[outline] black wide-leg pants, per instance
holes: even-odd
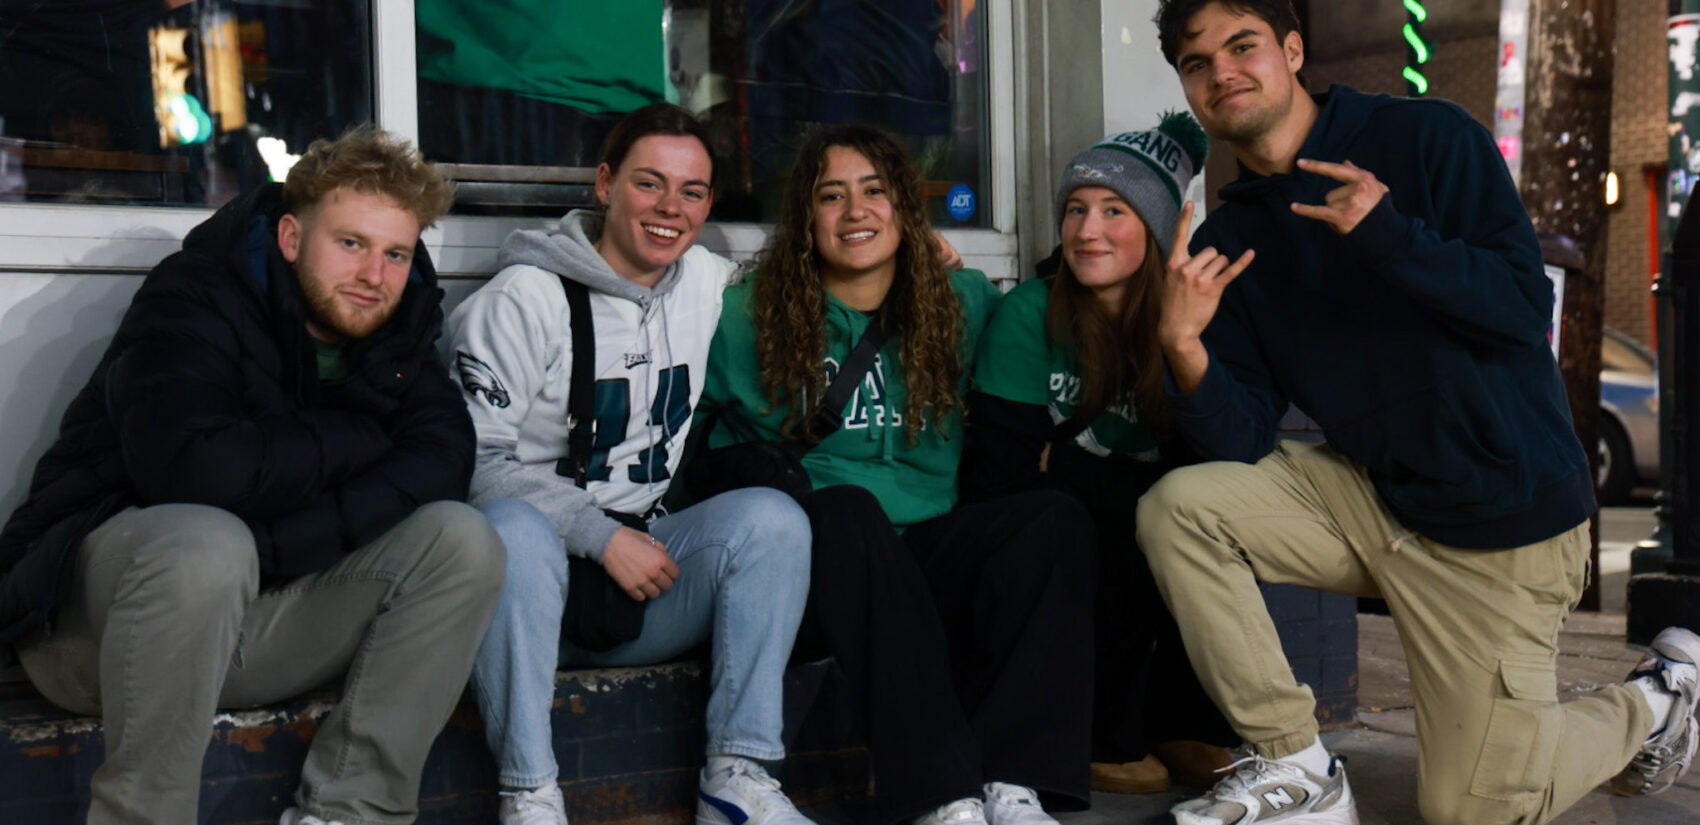
[[[866,724],[875,784],[874,817],[880,823],[896,822],[960,798],[980,795],[983,782],[1002,781],[1037,788],[1051,809],[1083,808],[1087,801],[1092,698],[1094,529],[1088,512],[1070,496],[1050,491],[1027,492],[964,506],[898,534],[871,493],[859,487],[839,486],[816,491],[803,499],[815,536],[809,613],[800,645],[821,647],[837,659]]]

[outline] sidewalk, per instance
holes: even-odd
[[[1359,724],[1324,735],[1324,742],[1347,758],[1362,825],[1421,825],[1415,798],[1417,755],[1407,669],[1391,619],[1381,616],[1359,615]],[[1640,651],[1624,644],[1625,617],[1624,613],[1578,613],[1569,620],[1560,641],[1559,690],[1567,698],[1601,685],[1618,682],[1640,658]],[[1691,772],[1672,789],[1655,797],[1631,799],[1613,796],[1599,788],[1557,819],[1552,825],[1690,825],[1700,822],[1700,772]],[[1058,817],[1064,825],[1140,825],[1172,822],[1166,808],[1196,793],[1188,791],[1146,796],[1094,794],[1092,810]]]

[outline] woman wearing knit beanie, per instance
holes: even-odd
[[[1097,527],[1099,553],[1092,784],[1095,790],[1140,793],[1166,790],[1173,782],[1207,788],[1230,759],[1221,745],[1239,741],[1197,682],[1179,637],[1135,540],[1135,501],[1166,470],[1190,460],[1168,420],[1162,356],[1156,337],[1164,264],[1174,239],[1188,183],[1202,167],[1208,140],[1190,115],[1171,112],[1153,130],[1110,135],[1074,157],[1064,169],[1055,196],[1062,244],[1042,267],[1055,273],[1025,282],[1008,294],[979,346],[962,477],[964,498],[975,499],[1039,488],[1060,489],[1084,503]]]

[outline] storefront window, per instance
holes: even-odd
[[[247,188],[277,178],[314,138],[337,136],[347,126],[373,118],[371,13],[365,0],[56,0],[48,2],[0,4],[0,191],[0,201],[219,205]]]
[[[674,101],[703,116],[717,140],[715,220],[769,222],[774,218],[779,190],[797,144],[812,127],[860,121],[884,126],[906,138],[926,178],[930,210],[938,226],[991,226],[984,18],[976,0],[511,0],[501,4],[474,4],[453,0],[416,0],[420,145],[429,158],[446,163],[461,185],[459,212],[541,215],[587,204],[602,140],[622,114],[654,101]]]

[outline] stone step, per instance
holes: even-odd
[[[574,825],[670,825],[694,818],[696,777],[703,758],[703,714],[708,686],[703,663],[694,661],[643,667],[558,672],[552,725],[563,790]],[[337,696],[327,690],[269,708],[221,713],[216,717],[203,769],[201,816],[206,825],[271,825],[290,802],[309,743]],[[103,744],[100,720],[68,714],[36,696],[0,699],[0,823],[23,825],[70,825],[81,821],[87,810],[89,779],[101,760]],[[792,750],[781,777],[789,794],[802,805],[867,795],[867,756],[838,712],[837,676],[828,661],[795,666],[787,674],[787,738]],[[457,710],[432,748],[422,781],[420,824],[494,823],[497,803],[495,769],[475,707],[467,700]]]

